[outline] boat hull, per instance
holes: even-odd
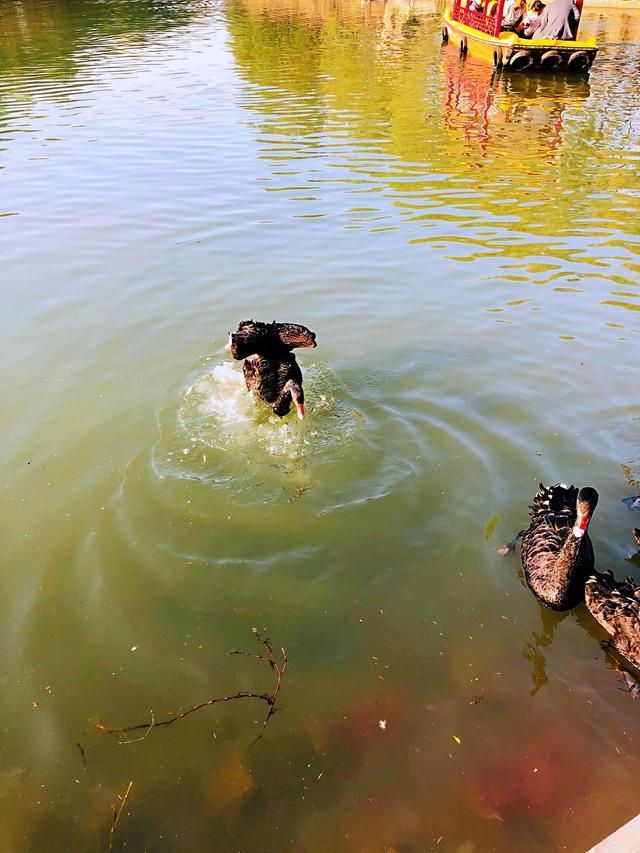
[[[590,68],[597,53],[596,39],[569,41],[546,39],[523,39],[510,32],[503,32],[498,36],[491,36],[452,19],[447,11],[444,16],[442,34],[443,41],[458,49],[462,56],[469,54],[494,65],[494,67],[517,72],[587,73]]]

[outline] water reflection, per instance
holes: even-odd
[[[68,79],[74,76],[80,68],[91,65],[92,57],[87,51],[99,39],[110,38],[112,51],[137,41],[141,43],[145,35],[166,31],[192,20],[195,9],[176,0],[138,0],[134,3],[118,0],[108,3],[89,0],[75,0],[72,5],[61,0],[9,0],[2,4],[0,19],[0,73],[3,77],[15,75],[28,81],[35,75],[46,77],[51,83],[55,79]]]
[[[522,655],[532,664],[531,676],[532,684],[531,696],[534,696],[548,681],[546,670],[546,657],[542,650],[550,645],[553,641],[553,635],[558,624],[565,618],[567,614],[555,613],[542,607],[540,611],[541,625],[541,632],[532,632],[532,639],[526,642]]]
[[[470,58],[461,64],[456,50],[439,46],[437,17],[420,17],[392,5],[341,9],[244,0],[227,6],[227,23],[239,72],[247,82],[243,106],[256,117],[254,127],[263,160],[270,165],[270,175],[264,179],[264,191],[287,195],[293,218],[338,218],[343,228],[380,233],[401,229],[408,244],[444,251],[451,260],[465,263],[495,257],[506,259],[497,266],[501,281],[551,287],[552,292],[565,294],[593,291],[613,310],[636,311],[637,225],[640,220],[640,196],[628,190],[627,174],[635,168],[637,133],[633,122],[632,91],[613,70],[606,47],[601,52],[600,74],[590,80],[530,75],[494,75],[491,68]],[[613,278],[624,287],[624,297],[615,296],[605,286]],[[603,84],[610,69],[616,76],[615,92]],[[488,307],[500,313],[519,303],[511,301]],[[593,253],[593,237],[598,237],[598,258]]]
[[[570,613],[566,612],[558,613],[547,609],[540,605],[540,631],[531,631],[531,638],[526,641],[522,654],[531,663],[531,679],[532,685],[531,696],[535,696],[538,691],[549,682],[546,666],[547,661],[545,650],[553,644],[557,629],[570,615],[590,639],[594,641],[594,657],[599,656],[596,651],[606,635],[585,607],[581,606]]]
[[[443,122],[457,144],[461,146],[461,156],[473,159],[480,169],[487,158],[498,157],[505,172],[520,175],[522,181],[535,176],[543,163],[553,163],[561,157],[563,142],[563,116],[567,110],[583,110],[590,91],[588,79],[557,76],[548,78],[535,75],[516,75],[496,71],[471,56],[462,62],[455,50],[442,50],[442,69],[446,85]]]
[[[640,22],[636,13],[630,9],[621,9],[616,7],[603,9],[596,7],[587,8],[587,12],[583,17],[582,25],[585,38],[594,36],[603,44],[612,44],[618,47],[629,43],[640,42]]]
[[[133,54],[143,48],[150,39],[193,21],[197,9],[174,0],[139,0],[134,3],[118,0],[109,3],[90,0],[78,0],[72,4],[56,0],[10,0],[0,5],[0,170],[4,168],[2,153],[9,150],[11,142],[39,136],[40,126],[48,111],[48,103],[67,108],[74,114],[93,104],[93,94],[104,82],[101,78],[101,69],[109,58],[120,55],[122,68],[130,63]],[[41,146],[62,141],[64,131],[58,126],[41,138]],[[0,206],[0,217],[16,215],[21,211]],[[47,159],[39,149],[30,159]]]

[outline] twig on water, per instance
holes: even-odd
[[[125,805],[133,783],[134,782],[130,781],[124,795],[117,794],[117,798],[113,806],[114,812],[110,832],[110,836],[108,849],[109,853],[112,851],[115,833],[119,822],[120,816]]]
[[[258,693],[249,691],[238,691],[237,693],[211,698],[165,720],[156,721],[152,710],[151,715],[151,721],[120,728],[109,728],[97,722],[96,726],[99,730],[111,735],[124,735],[144,729],[148,730],[140,738],[119,740],[121,744],[132,743],[143,740],[148,736],[152,729],[170,725],[202,709],[220,703],[240,699],[252,699],[266,702],[267,710],[262,726],[262,731],[254,740],[251,745],[255,744],[263,735],[269,721],[276,711],[276,703],[287,667],[288,661],[285,649],[281,647],[282,661],[277,662],[271,642],[267,639],[263,639],[256,628],[251,628],[252,632],[265,649],[266,654],[257,654],[233,650],[230,654],[236,654],[258,658],[268,663],[274,675],[275,681],[271,692]]]
[[[76,745],[81,753],[83,765],[84,770],[87,770],[87,766],[86,755],[84,747],[78,742],[77,741]]]
[[[118,741],[119,744],[135,743],[144,740],[148,736],[152,729],[155,725],[155,718],[153,710],[151,710],[151,721],[147,729],[143,735],[138,738],[122,740]]]

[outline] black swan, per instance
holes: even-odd
[[[531,523],[528,529],[520,532],[513,541],[499,550],[502,555],[514,549],[518,539],[522,539],[521,554],[526,583],[542,604],[553,610],[561,611],[569,610],[584,600],[586,579],[594,572],[594,552],[587,530],[598,501],[598,493],[588,486],[580,490],[559,483],[547,488],[541,483],[530,510]]]
[[[240,323],[236,332],[230,334],[229,347],[232,357],[237,360],[245,359],[243,369],[247,389],[269,405],[280,419],[289,413],[292,401],[295,405],[298,418],[302,420],[305,416],[303,382],[301,370],[292,351],[296,347],[316,347],[316,335],[303,325],[284,323],[265,323],[249,320]]]
[[[595,572],[587,580],[585,590],[586,605],[589,611],[610,636],[609,647],[616,650],[624,659],[640,670],[640,588],[630,576],[623,582],[616,581],[611,571],[603,573]]]

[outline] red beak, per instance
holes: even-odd
[[[578,522],[578,526],[581,530],[586,531],[589,523],[590,517],[590,512],[585,512],[579,516]]]
[[[302,404],[297,404],[297,415],[300,420],[303,420],[305,416],[305,412],[304,405]]]

